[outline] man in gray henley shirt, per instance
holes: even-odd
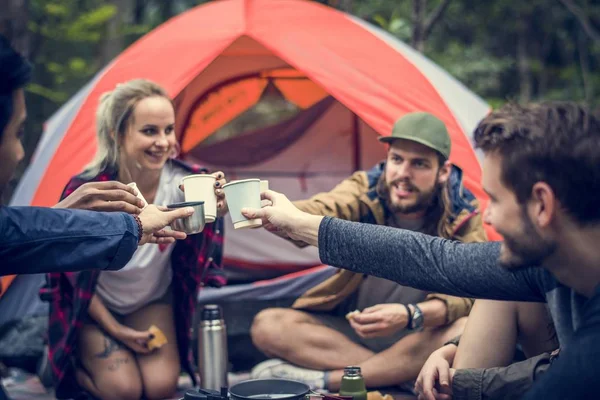
[[[580,106],[568,102],[525,106],[509,105],[493,112],[480,123],[474,135],[476,146],[484,151],[483,186],[491,199],[483,220],[494,227],[505,239],[502,243],[463,244],[404,230],[351,222],[305,214],[294,208],[286,197],[274,192],[267,192],[264,197],[273,203],[259,210],[244,210],[247,217],[261,217],[267,229],[284,231],[292,238],[318,246],[322,262],[354,271],[390,279],[407,286],[459,296],[516,301],[544,301],[548,303],[561,345],[560,356],[524,397],[530,399],[596,398],[595,389],[600,363],[600,209],[597,202],[600,186],[600,120]]]

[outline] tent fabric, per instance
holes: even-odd
[[[332,97],[327,97],[312,107],[300,113],[293,118],[276,125],[208,146],[198,146],[190,152],[196,158],[211,164],[223,164],[229,166],[242,167],[248,165],[254,165],[264,161],[279,153],[286,148],[293,145],[305,134],[312,123],[321,116],[333,102]],[[228,157],[224,159],[222,155],[227,153]]]
[[[205,288],[198,294],[198,302],[206,304],[233,301],[258,300],[273,300],[285,298],[294,299],[299,297],[309,289],[321,283],[336,273],[337,269],[329,266],[318,266],[300,272],[288,274],[282,277],[262,281],[258,281],[248,284],[233,285],[220,288]]]
[[[387,44],[401,53],[412,63],[416,66],[423,75],[430,81],[444,101],[452,107],[452,113],[469,139],[472,139],[473,129],[478,123],[489,111],[489,107],[480,97],[476,96],[466,87],[457,80],[453,78],[444,70],[439,66],[428,59],[422,54],[403,42],[398,40],[388,32],[374,26],[356,17],[351,17],[355,22],[377,36]]]
[[[0,301],[0,327],[11,321],[34,315],[47,315],[48,311],[48,303],[42,302],[38,295],[39,290],[45,283],[45,276],[42,274],[33,274],[29,275],[21,275],[17,276]]]
[[[258,75],[243,78],[226,84],[210,92],[206,97],[198,100],[198,105],[190,114],[189,120],[184,123],[185,128],[182,134],[182,150],[186,152],[191,150],[221,127],[243,112],[256,104],[270,83],[281,93],[285,99],[303,109],[308,108],[328,96],[327,92],[297,71],[290,68],[264,71]]]
[[[58,198],[63,183],[79,171],[93,156],[96,144],[93,132],[93,121],[98,99],[103,92],[113,89],[118,82],[143,77],[160,82],[174,98],[231,44],[241,36],[246,36],[256,41],[284,62],[298,69],[355,113],[378,133],[388,134],[396,118],[409,111],[418,110],[433,112],[446,123],[453,140],[453,159],[465,170],[471,171],[467,176],[476,195],[482,194],[477,183],[481,172],[471,164],[475,161],[472,149],[449,107],[432,84],[413,63],[378,37],[369,33],[346,14],[315,3],[295,0],[232,0],[210,3],[191,10],[169,21],[145,36],[125,51],[104,73],[85,100],[63,139],[40,182],[32,202],[36,205],[49,205]],[[236,56],[248,58],[263,51],[259,50]],[[334,31],[335,35],[322,34]],[[203,26],[200,35],[198,26]]]
[[[100,95],[122,82],[136,78],[150,79],[163,86],[175,101],[177,134],[184,141],[182,159],[202,163],[225,172],[229,180],[256,177],[269,180],[271,188],[284,192],[292,199],[302,199],[318,192],[328,190],[357,169],[369,168],[385,156],[385,149],[376,139],[377,135],[388,135],[396,119],[409,112],[425,110],[436,115],[447,125],[452,141],[451,161],[463,169],[466,185],[481,201],[487,199],[480,185],[481,167],[471,144],[470,135],[478,121],[489,112],[489,107],[478,97],[432,62],[386,32],[354,17],[314,2],[298,0],[223,0],[202,5],[171,19],[130,46],[51,118],[36,153],[13,198],[12,204],[47,206],[55,204],[68,179],[79,172],[92,159],[96,149],[95,113]],[[234,121],[261,101],[265,79],[273,83],[283,96],[301,108],[300,114],[310,112],[318,101],[331,101],[327,108],[302,125],[304,132],[293,137],[293,143],[278,147],[276,142],[267,154],[237,165],[234,158],[243,151],[242,143],[253,134],[264,134],[278,125],[242,133],[207,156],[202,142],[224,124]],[[313,248],[301,249],[262,230],[233,230],[230,219],[226,217],[225,256],[228,265],[253,265],[268,274],[282,274],[277,265],[319,265],[318,252]],[[253,85],[253,95],[236,110],[223,110],[225,116],[211,127],[203,122],[212,97],[217,106],[226,107],[224,92],[240,87],[236,83]],[[292,121],[279,121],[284,126]],[[489,230],[493,238],[499,237]]]

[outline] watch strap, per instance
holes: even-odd
[[[413,317],[412,312],[408,304],[402,304],[406,309],[408,318],[407,320],[407,324],[405,328],[406,329],[411,329],[412,319]]]

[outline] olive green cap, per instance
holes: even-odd
[[[439,152],[447,159],[449,158],[451,149],[451,141],[446,127],[442,121],[430,113],[422,112],[416,112],[407,114],[394,123],[391,136],[379,137],[380,142],[391,143],[397,139],[403,139],[413,141],[424,145]]]

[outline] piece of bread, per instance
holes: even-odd
[[[346,319],[349,320],[353,318],[355,316],[361,313],[362,312],[358,310],[354,310],[346,314]]]
[[[168,343],[168,341],[166,337],[162,331],[157,327],[153,325],[147,330],[150,332],[154,335],[154,338],[147,342],[148,348],[151,350],[157,349]]]
[[[372,391],[367,393],[367,400],[394,400],[392,396],[388,394],[383,395],[381,392],[377,391]]]

